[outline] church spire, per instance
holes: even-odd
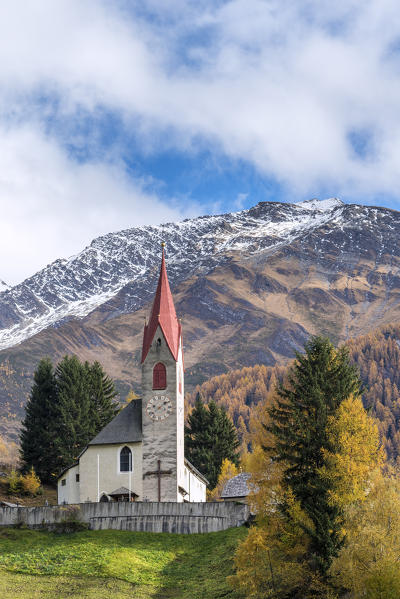
[[[178,358],[179,343],[181,336],[181,325],[177,318],[172,296],[168,280],[165,261],[164,242],[162,245],[162,256],[160,272],[157,289],[153,303],[151,314],[148,324],[145,324],[143,339],[142,357],[141,362],[143,363],[149,350],[158,326],[161,328],[168,346],[175,360]]]

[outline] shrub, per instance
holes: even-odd
[[[22,484],[21,477],[20,473],[18,472],[14,469],[12,469],[7,479],[7,483],[8,487],[7,491],[9,495],[17,495],[21,492],[22,488]]]
[[[22,488],[25,493],[29,495],[36,496],[39,492],[41,486],[41,482],[34,469],[33,465],[28,473],[21,477]]]

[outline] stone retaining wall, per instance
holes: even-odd
[[[250,511],[247,505],[230,502],[226,503],[220,502],[199,503],[147,502],[110,502],[108,503],[87,503],[65,506],[0,508],[0,526],[11,526],[23,524],[31,528],[51,528],[55,524],[74,519],[89,524],[89,528],[95,530],[108,529],[153,532],[165,532],[186,534],[214,532],[246,524],[250,516]]]

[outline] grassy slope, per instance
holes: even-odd
[[[232,571],[232,558],[237,544],[246,534],[246,529],[241,528],[202,535],[186,535],[135,533],[116,531],[90,531],[65,535],[27,530],[6,529],[0,530],[0,598],[5,599],[29,599],[35,597],[47,599],[110,597],[117,599],[127,598],[144,599],[210,599],[227,598],[232,599],[240,597],[227,585],[226,578]]]

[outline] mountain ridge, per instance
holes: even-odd
[[[344,206],[340,200],[333,199],[320,202],[320,208],[316,208],[315,201],[312,209],[305,202],[298,204],[285,204],[277,202],[261,202],[252,208],[233,213],[211,216],[203,216],[165,225],[136,227],[98,237],[79,253],[67,259],[59,259],[21,283],[0,292],[0,350],[12,346],[69,317],[82,318],[117,295],[125,286],[133,284],[140,289],[139,296],[133,292],[128,294],[126,311],[135,310],[149,299],[145,289],[149,274],[158,264],[159,258],[157,245],[165,239],[169,252],[169,272],[176,283],[183,279],[192,268],[207,267],[227,250],[237,251],[252,241],[252,228],[262,228],[269,241],[270,249],[295,237],[295,228],[298,227],[297,235],[321,224],[330,218],[337,209]],[[191,269],[183,268],[183,259],[191,261]],[[211,238],[218,234],[220,242],[214,246]],[[137,235],[140,243],[135,243]]]
[[[311,200],[307,205],[264,203],[233,215],[202,217],[164,227],[128,229],[129,234],[112,234],[94,241],[78,272],[72,274],[82,281],[89,279],[88,305],[91,310],[78,317],[71,314],[55,315],[54,321],[20,342],[0,351],[0,433],[16,438],[33,372],[40,358],[48,355],[55,363],[66,354],[76,354],[81,360],[100,361],[109,375],[115,379],[122,402],[131,389],[140,394],[140,356],[144,319],[149,313],[157,282],[161,251],[159,241],[167,241],[167,267],[177,313],[183,320],[187,392],[210,377],[235,369],[262,363],[269,366],[286,364],[302,348],[309,335],[322,333],[338,344],[400,320],[400,213],[387,209],[340,203],[329,199],[322,210],[317,210]],[[100,285],[105,277],[109,281],[114,276],[125,283],[97,307],[91,291],[108,292]],[[65,279],[57,279],[53,286],[46,286],[44,274],[36,284],[49,294],[48,301],[61,301],[55,292]],[[7,335],[20,334],[24,326],[38,324],[34,317],[28,314],[24,323],[9,324]],[[0,318],[5,318],[11,305],[4,306],[3,297],[13,297],[7,292],[0,295]],[[81,301],[80,289],[67,286],[63,293],[75,295]],[[132,263],[139,275],[131,281]],[[25,291],[28,312],[30,297],[29,290]],[[44,310],[42,325],[49,314]]]

